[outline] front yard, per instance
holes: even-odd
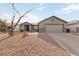
[[[44,56],[42,55],[46,56],[49,55],[49,56],[53,55],[54,56],[69,56],[70,55],[69,52],[66,51],[61,47],[53,40],[51,40],[51,38],[47,35],[44,33],[27,33],[29,34],[25,37],[22,37],[23,33],[19,33],[15,34],[16,35],[12,37],[8,37],[8,35],[4,33],[0,33],[0,55],[2,55],[9,56],[7,55],[14,56],[14,55],[21,56],[25,56],[30,55],[35,56],[33,55],[37,56],[35,55]]]

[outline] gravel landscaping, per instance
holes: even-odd
[[[49,37],[47,37],[49,36],[44,33],[28,33],[28,35],[24,37],[22,37],[23,33],[18,33],[16,34],[12,37],[8,37],[8,35],[4,33],[0,33],[0,55],[3,56],[70,56],[69,52],[65,50],[57,44],[54,40]]]

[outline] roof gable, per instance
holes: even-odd
[[[50,16],[52,17],[49,17],[39,22],[40,23],[50,19],[54,17],[55,18],[58,20],[63,21],[61,22],[69,23],[65,21],[60,18],[59,18],[55,16]]]
[[[4,25],[5,23],[7,25],[4,21],[0,20],[0,24]]]
[[[28,22],[23,22],[25,23],[21,23],[20,25],[27,24],[32,24]]]

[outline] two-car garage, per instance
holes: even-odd
[[[52,33],[53,32],[57,33],[61,32],[65,32],[66,27],[67,23],[67,22],[55,16],[50,16],[52,17],[47,18],[44,20],[40,22],[39,23],[39,32],[48,32]]]
[[[63,25],[58,25],[53,24],[49,25],[46,25],[45,31],[48,32],[56,32],[54,33],[59,32],[63,32]]]

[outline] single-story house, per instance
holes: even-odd
[[[6,28],[5,27],[4,24],[8,26],[8,28],[11,27],[11,23],[5,22],[5,21],[0,20],[0,32],[5,32],[6,31]],[[14,29],[14,31],[20,31],[20,27],[19,24],[16,26],[16,28]],[[2,22],[4,22],[2,23]],[[3,23],[5,23],[3,24]]]
[[[67,27],[67,22],[63,20],[62,19],[55,16],[50,16],[52,17],[49,17],[38,23],[39,32],[51,32],[49,33],[56,32],[54,33],[59,32],[65,32]]]
[[[79,32],[79,20],[72,20],[74,21],[69,21],[67,27],[68,28],[70,29],[70,32]]]
[[[28,22],[23,22],[25,23],[20,24],[20,31],[37,31],[38,29],[38,25],[36,24],[32,24]]]
[[[31,30],[34,31],[38,31],[38,24],[34,23],[32,23],[32,25]]]
[[[24,22],[24,23],[19,24],[15,27],[14,31],[25,31],[23,30],[28,31],[38,31],[38,25],[34,23],[35,24],[32,24],[28,22]],[[11,23],[10,23],[3,21],[0,20],[0,32],[6,32],[6,29],[3,24],[4,23],[9,27],[11,27]],[[2,24],[2,22],[3,22],[3,23]],[[15,26],[15,23],[14,24]]]
[[[0,20],[0,33],[2,30],[2,32],[6,31],[6,29],[3,24],[2,22],[4,22]]]

